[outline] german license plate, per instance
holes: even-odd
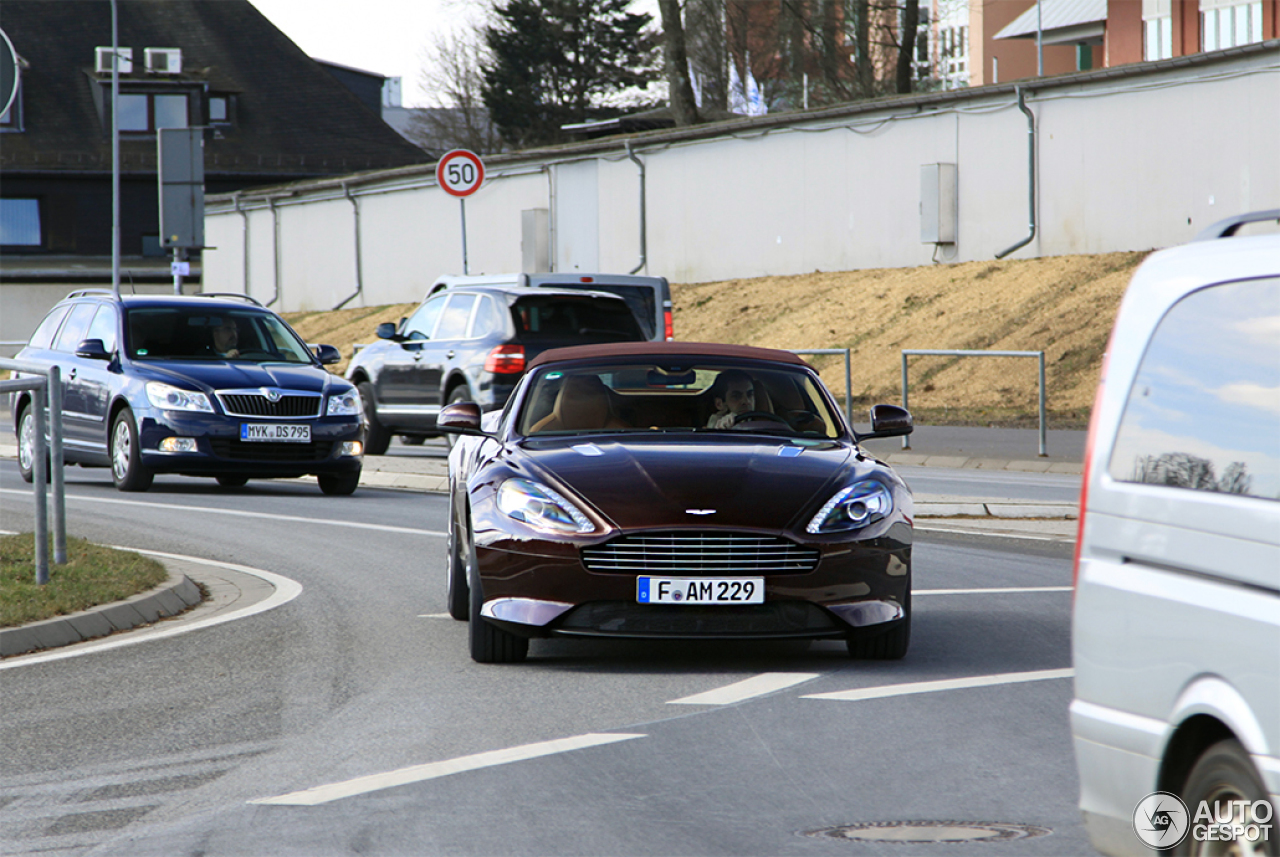
[[[241,424],[240,437],[241,441],[256,442],[290,442],[305,443],[311,441],[311,426],[307,424]]]
[[[764,578],[675,578],[642,576],[637,579],[637,602],[648,604],[718,605],[760,604],[764,602]]]

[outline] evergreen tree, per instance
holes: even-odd
[[[491,58],[483,70],[483,99],[506,144],[517,149],[564,142],[560,126],[616,116],[622,111],[609,100],[630,88],[644,86],[660,77],[655,63],[657,36],[649,27],[652,15],[627,12],[630,0],[500,0],[494,6],[495,22],[484,30]]]

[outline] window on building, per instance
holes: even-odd
[[[1167,59],[1172,58],[1172,16],[1146,19],[1144,23],[1144,59],[1148,61]]]
[[[211,95],[208,100],[208,121],[212,124],[226,124],[230,123],[230,111],[229,98],[226,96],[217,96]]]
[[[142,93],[122,93],[119,97],[119,127],[122,132],[137,132],[148,133],[164,128],[184,128],[189,126],[188,117],[188,98],[186,94]]]
[[[2,198],[0,202],[0,245],[12,247],[38,247],[42,245],[42,233],[39,200],[31,198]]]
[[[1262,0],[1241,3],[1228,0],[1201,0],[1201,20],[1202,50],[1209,51],[1223,49],[1262,41]]]

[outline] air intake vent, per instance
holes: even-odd
[[[803,546],[782,538],[742,533],[710,532],[672,532],[625,536],[602,545],[582,549],[582,560],[589,571],[604,573],[708,576],[728,576],[748,574],[796,574],[812,572],[819,560],[819,550]]]
[[[153,74],[166,74],[170,75],[182,73],[182,53],[180,48],[159,48],[149,47],[144,50],[146,71]]]
[[[112,70],[111,61],[112,48],[108,46],[100,46],[95,48],[95,71],[100,74],[110,74]],[[129,47],[118,47],[117,50],[119,59],[118,70],[120,74],[130,74],[133,69],[133,49]]]

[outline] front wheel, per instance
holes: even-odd
[[[36,417],[32,405],[28,404],[23,409],[18,420],[18,461],[21,478],[28,483],[33,483],[36,458]],[[50,471],[46,467],[46,475]]]
[[[529,644],[529,640],[496,627],[481,616],[483,597],[478,580],[473,580],[470,587],[469,600],[470,611],[469,620],[470,653],[473,660],[479,663],[516,663],[526,660]],[[468,545],[470,563],[474,568],[474,545]]]
[[[365,453],[371,455],[382,455],[386,453],[391,440],[391,433],[379,422],[376,412],[374,387],[370,382],[365,381],[358,384],[358,390],[364,407],[366,428],[365,439]]]
[[[220,475],[215,478],[218,485],[223,487],[232,488],[242,487],[248,483],[248,477],[233,475]]]
[[[114,483],[118,490],[126,492],[142,492],[148,490],[152,483],[155,474],[142,465],[140,442],[136,422],[130,409],[124,408],[116,417],[112,427],[111,440],[112,474]]]
[[[889,630],[873,637],[863,637],[852,634],[845,639],[850,658],[868,660],[898,660],[904,657],[909,647],[911,619],[911,604],[909,589],[903,603],[904,616]]]
[[[1191,769],[1180,795],[1190,814],[1197,814],[1203,805],[1216,822],[1231,814],[1221,832],[1230,825],[1234,839],[1230,842],[1207,838],[1199,841],[1189,834],[1172,850],[1175,855],[1206,857],[1213,855],[1255,855],[1259,857],[1275,857],[1280,851],[1276,838],[1276,825],[1273,808],[1260,811],[1253,809],[1268,799],[1268,793],[1247,752],[1236,739],[1226,739],[1212,745],[1201,754]],[[1267,820],[1263,821],[1258,817],[1264,814]]]
[[[356,472],[329,474],[321,474],[317,477],[319,486],[322,492],[327,495],[342,496],[351,495],[359,485],[361,471]]]

